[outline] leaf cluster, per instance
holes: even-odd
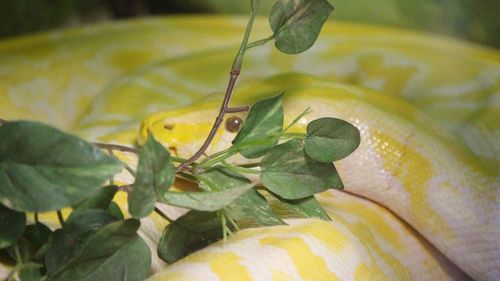
[[[125,220],[121,210],[112,200],[119,189],[115,186],[101,186],[105,182],[122,169],[123,164],[115,158],[105,154],[95,146],[77,137],[67,134],[47,125],[35,122],[17,121],[0,126],[0,255],[12,263],[19,279],[23,281],[40,280],[143,280],[149,272],[151,264],[151,253],[145,242],[136,233],[141,223],[135,219]],[[69,207],[73,209],[66,221],[61,219],[61,228],[53,230],[38,220],[38,212],[47,211],[56,211]],[[34,222],[28,224],[27,214],[34,212]]]
[[[292,216],[331,219],[315,199],[314,195],[331,188],[342,189],[342,182],[332,162],[347,157],[359,144],[359,131],[349,123],[335,118],[322,118],[309,123],[306,134],[291,134],[286,131],[303,116],[299,116],[288,127],[284,128],[283,93],[258,101],[250,109],[246,121],[228,149],[188,164],[185,160],[173,157],[151,134],[138,153],[138,165],[134,170],[91,143],[42,123],[23,121],[8,122],[0,127],[0,256],[15,267],[7,279],[24,281],[41,280],[55,281],[64,280],[142,280],[148,275],[151,264],[151,253],[144,240],[137,234],[141,219],[156,211],[170,222],[163,231],[158,247],[158,254],[164,261],[171,263],[242,228],[285,224],[284,219]],[[333,9],[326,0],[278,0],[270,14],[270,24],[274,34],[268,38],[248,44],[249,27],[236,61],[239,67],[245,50],[263,44],[272,39],[279,50],[291,54],[300,53],[312,46],[324,22]],[[125,219],[122,209],[112,200],[118,191],[124,189],[114,185],[113,176],[125,168],[135,179],[128,191],[128,212],[132,218]],[[157,203],[187,208],[188,212],[173,222],[156,208]],[[38,212],[57,212],[62,227],[53,230],[38,219]],[[190,181],[198,187],[197,191],[182,192],[170,190],[177,177]],[[232,164],[227,160],[239,153],[253,164],[245,166]],[[252,0],[252,16],[249,22],[250,27],[261,0]],[[187,163],[188,169],[176,171],[175,162]],[[68,209],[72,210],[65,221],[60,209]],[[286,210],[285,215],[275,210]]]
[[[306,134],[296,134],[288,135],[286,130],[293,124],[284,129],[283,93],[257,102],[250,108],[248,116],[241,129],[232,142],[232,146],[224,151],[208,156],[199,162],[191,165],[190,180],[199,187],[199,192],[177,192],[169,190],[170,184],[154,185],[158,182],[170,182],[175,173],[167,172],[169,180],[155,181],[151,173],[148,186],[134,185],[132,195],[142,198],[149,196],[148,202],[157,202],[186,208],[191,210],[164,229],[158,248],[159,256],[167,262],[174,262],[190,253],[224,237],[236,229],[254,226],[266,226],[284,224],[284,217],[313,217],[328,220],[328,216],[313,196],[330,188],[339,189],[343,188],[342,182],[332,162],[344,158],[356,149],[360,141],[359,131],[351,124],[335,118],[320,118],[309,123]],[[172,160],[167,151],[150,135],[141,152],[136,179],[142,179],[147,174],[140,171],[153,171],[156,167],[150,163],[164,163],[161,167],[172,167]],[[226,160],[239,153],[250,161],[254,161],[252,168],[230,164]],[[134,204],[135,197],[129,196],[129,204],[142,207],[133,216],[140,218],[150,213],[152,209],[148,204],[144,205]],[[279,208],[288,210],[286,216],[280,216],[273,209],[266,196],[278,202]],[[251,179],[245,175],[258,175],[258,179]]]

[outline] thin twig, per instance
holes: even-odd
[[[202,156],[210,144],[214,137],[223,120],[225,113],[227,113],[229,108],[228,107],[233,91],[235,83],[240,73],[243,57],[247,47],[248,41],[251,31],[258,7],[260,3],[260,0],[253,1],[254,4],[250,18],[246,28],[245,34],[242,43],[233,63],[232,68],[230,72],[230,76],[224,97],[218,116],[217,116],[210,132],[205,141],[195,154],[188,159],[184,162],[179,165],[176,169],[176,174],[189,166]]]
[[[130,193],[133,187],[133,184],[128,184],[126,185],[122,185],[118,187],[118,190],[123,191],[128,193],[129,191]]]
[[[60,223],[61,227],[64,227],[65,223],[62,213],[60,210],[57,210],[57,216]]]
[[[228,108],[226,109],[226,113],[232,113],[245,112],[249,110],[249,106],[242,106],[240,107],[234,107]]]
[[[179,165],[176,169],[176,173],[181,171],[190,165],[203,155],[203,154],[208,147],[215,136],[216,133],[222,122],[227,109],[228,104],[232,95],[232,92],[237,78],[239,74],[239,70],[233,69],[230,74],[230,79],[227,88],[225,96],[218,115],[210,132],[207,138],[203,144],[196,153],[187,160]]]
[[[171,223],[174,221],[170,218],[159,209],[160,208],[155,207],[154,209],[155,213],[156,213],[161,217],[166,220],[170,223]]]

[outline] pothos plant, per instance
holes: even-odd
[[[142,280],[147,277],[151,264],[151,252],[137,232],[140,226],[140,219],[156,212],[169,221],[161,236],[157,251],[161,259],[171,263],[242,228],[285,224],[283,218],[291,216],[311,217],[331,220],[315,199],[314,195],[330,188],[342,189],[342,182],[332,162],[344,158],[357,148],[360,142],[359,131],[349,123],[335,118],[322,118],[309,122],[306,133],[288,133],[289,128],[308,112],[307,110],[284,129],[283,93],[258,101],[250,107],[229,107],[234,85],[240,72],[244,55],[248,49],[274,41],[278,50],[288,54],[302,53],[313,45],[323,24],[334,8],[325,0],[278,0],[272,9],[269,20],[273,34],[267,38],[249,43],[249,37],[260,0],[252,0],[251,13],[244,37],[231,69],[229,82],[218,116],[203,146],[189,159],[174,158],[151,134],[140,149],[97,143],[91,143],[44,124],[26,121],[1,122],[0,131],[0,259],[5,264],[9,263],[14,267],[6,279],[27,281],[38,280]],[[212,155],[203,156],[227,113],[249,110],[248,116],[229,148]],[[135,170],[103,150],[120,150],[136,153],[140,159]],[[169,190],[177,176],[188,179],[199,187],[199,192],[176,192]],[[188,212],[173,221],[154,206],[159,203],[187,208]],[[38,212],[56,211],[59,217],[60,229],[51,229],[38,219]],[[125,219],[121,209],[112,199],[120,189],[128,192],[129,218]],[[113,176],[125,168],[135,179],[131,186],[115,186]],[[249,166],[231,164],[227,159],[237,154],[257,161]],[[73,210],[65,221],[60,210],[68,207]],[[256,174],[260,180],[250,181],[247,174]],[[27,224],[28,216],[33,216],[32,223]]]

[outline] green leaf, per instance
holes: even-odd
[[[78,212],[90,209],[100,209],[104,210],[107,209],[115,195],[118,190],[118,186],[105,186],[98,190],[88,198],[83,201],[73,208],[73,212],[70,214],[73,215]]]
[[[299,199],[307,197],[323,191],[329,188],[342,188],[342,183],[338,174],[333,164],[318,162],[308,157],[304,152],[302,140],[294,139],[274,147],[269,152],[261,162],[262,172],[261,178],[264,186],[272,192],[285,199]]]
[[[283,93],[279,94],[279,95],[258,101],[251,107],[247,118],[238,134],[232,142],[236,147],[242,147],[241,154],[245,157],[251,159],[261,157],[272,147],[278,143],[278,135],[283,129],[284,116],[282,102]]]
[[[139,154],[139,161],[134,185],[128,197],[129,211],[132,216],[136,218],[141,218],[150,214],[154,209],[155,202],[163,197],[173,183],[175,177],[174,172],[174,168],[170,154],[160,143],[156,141],[152,135],[148,135],[148,139]]]
[[[41,223],[37,223],[32,225],[27,225],[23,234],[21,238],[18,240],[17,245],[23,260],[28,260],[40,262],[43,262],[43,256],[44,254],[43,249],[52,234],[52,231],[48,227]],[[14,249],[9,249],[9,253],[10,253],[12,257],[15,257]]]
[[[23,233],[26,223],[26,217],[25,213],[17,212],[6,207],[0,204],[0,249],[8,247],[16,243],[16,242]]]
[[[38,281],[41,279],[42,275],[40,269],[42,267],[41,265],[33,264],[24,264],[22,268],[19,273],[19,277],[21,281]]]
[[[151,254],[147,245],[136,233],[140,225],[140,221],[133,219],[114,222],[105,226],[90,237],[80,252],[70,260],[66,265],[53,275],[49,277],[49,281],[65,281],[69,280],[90,281],[102,280],[111,281],[140,281],[145,279],[150,271],[151,261]]]
[[[307,137],[305,143],[305,150],[308,156],[320,162],[330,162],[339,160],[351,154],[360,144],[360,134],[358,129],[351,124],[343,120],[329,117],[325,117],[313,121],[308,124],[307,131]]]
[[[49,241],[45,257],[45,265],[46,263],[48,273],[51,274],[57,271],[61,268],[84,247],[85,243],[89,240],[91,236],[105,226],[117,220],[116,218],[104,210],[92,209],[77,212],[74,216],[69,217],[63,229],[56,230]]]
[[[10,122],[0,127],[0,189],[0,202],[6,206],[15,210],[37,212],[61,209],[75,204],[99,189],[101,184],[122,168],[122,164],[116,159],[103,154],[98,148],[74,136],[62,132],[57,129],[40,123],[24,121]]]
[[[162,233],[158,246],[158,254],[161,259],[168,263],[173,263],[189,254],[206,246],[222,238],[222,224],[217,212],[203,212],[191,210],[166,227]]]
[[[248,220],[253,220],[257,225],[266,226],[285,224],[271,209],[266,199],[255,189],[249,190],[226,207],[227,213],[233,220],[237,221]],[[199,179],[211,189],[217,191],[231,189],[240,186],[246,185],[251,183],[251,181],[242,175],[232,171],[222,166],[216,166],[199,175],[198,174]]]
[[[214,211],[219,210],[230,204],[249,190],[255,186],[252,184],[246,184],[246,185],[235,187],[234,188],[217,191],[189,192],[167,192],[160,200],[160,202],[171,205],[202,211]]]
[[[119,220],[123,220],[124,218],[124,216],[118,204],[112,201],[109,205],[106,211]]]
[[[281,198],[276,196],[280,202],[284,204],[290,210],[301,217],[310,218],[317,218],[328,221],[331,220],[329,216],[321,206],[314,196],[307,197],[302,199],[293,200],[289,200]]]
[[[272,31],[273,30],[276,42],[275,45],[282,52],[290,54],[297,54],[303,52],[311,47],[316,40],[320,32],[322,26],[325,22],[330,14],[335,9],[325,0],[278,0],[272,9],[269,20]]]

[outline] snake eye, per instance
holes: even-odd
[[[231,117],[226,120],[225,125],[226,130],[233,133],[238,132],[243,122],[241,118],[237,117]]]
[[[164,128],[170,131],[172,131],[174,129],[174,125],[172,124],[166,124],[165,123]]]

